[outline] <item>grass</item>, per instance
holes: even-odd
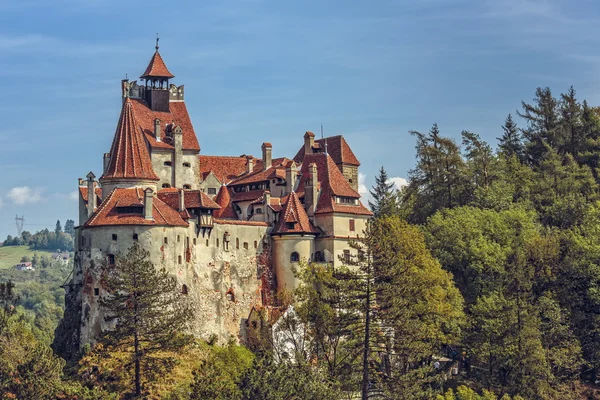
[[[38,253],[38,257],[45,253],[49,254],[53,253],[49,251],[37,250],[33,250],[29,249],[29,246],[2,246],[0,249],[0,269],[4,269],[11,268],[18,263],[19,263],[22,257],[25,256],[33,257],[33,253]]]

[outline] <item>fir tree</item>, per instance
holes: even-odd
[[[376,183],[373,189],[370,193],[373,198],[373,202],[369,201],[369,205],[376,218],[381,216],[392,215],[396,213],[398,208],[397,193],[393,190],[394,184],[389,182],[389,179],[383,165],[380,169],[379,174],[376,178]]]
[[[54,232],[57,236],[62,232],[62,227],[60,221],[61,220],[57,220]]]
[[[107,321],[114,322],[114,328],[103,335],[102,341],[111,349],[131,352],[136,396],[141,396],[143,375],[160,372],[160,367],[171,361],[169,358],[154,356],[158,351],[180,349],[189,342],[189,335],[184,335],[193,316],[193,310],[175,279],[165,269],[157,270],[149,259],[149,254],[135,242],[126,256],[117,255],[115,266],[108,267],[105,278],[107,294],[100,299],[100,303],[108,312]]]
[[[75,235],[74,227],[75,225],[74,221],[70,219],[67,219],[67,220],[64,227],[64,233],[66,233],[74,237]]]
[[[522,135],[516,123],[513,119],[511,114],[508,115],[503,126],[502,124],[503,133],[501,137],[496,139],[499,139],[498,149],[508,158],[515,156],[520,160],[523,160],[524,150],[522,140]]]

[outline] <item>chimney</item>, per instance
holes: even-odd
[[[262,152],[263,170],[265,170],[271,167],[272,165],[272,147],[271,143],[265,142],[262,145]]]
[[[267,221],[265,222],[271,222],[269,219],[271,214],[270,213],[269,209],[270,205],[271,194],[269,190],[266,190],[264,193],[264,215],[266,215]]]
[[[180,189],[179,192],[179,210],[180,212],[185,210],[185,194],[183,189]]]
[[[105,174],[108,168],[110,163],[110,153],[104,153],[103,160],[103,171]]]
[[[304,144],[305,154],[312,154],[313,152],[312,148],[314,145],[314,133],[307,131],[304,136]]]
[[[247,161],[246,168],[246,173],[251,173],[253,170],[254,166],[253,161],[253,157],[251,156],[246,156]]]
[[[155,137],[157,142],[160,142],[161,140],[161,127],[160,129],[161,122],[158,118],[154,120],[154,135]]]
[[[317,202],[318,188],[318,182],[317,167],[315,163],[311,163],[309,166],[309,179],[305,186],[305,205],[307,213],[309,217],[313,217],[315,212]]]
[[[286,167],[286,194],[287,194],[291,193],[294,189],[296,184],[296,171],[295,164],[296,163],[292,162]]]
[[[80,178],[78,178],[78,186],[84,186],[86,185],[86,181],[84,179]]]
[[[88,197],[87,212],[88,218],[92,215],[96,207],[95,184],[95,175],[90,171],[87,175],[88,181],[87,179]]]
[[[183,162],[182,139],[182,129],[180,126],[176,126],[173,122],[172,127],[172,133],[174,145],[174,152],[172,169],[174,181],[173,182],[173,187],[181,187],[183,184]]]
[[[153,217],[153,190],[150,188],[146,188],[144,191],[144,218],[147,220],[154,220]]]

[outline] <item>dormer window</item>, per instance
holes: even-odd
[[[295,223],[293,222],[286,222],[286,228],[290,229],[294,229],[295,227]]]

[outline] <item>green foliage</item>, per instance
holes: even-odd
[[[250,351],[243,347],[230,343],[226,348],[212,347],[210,355],[203,361],[198,369],[193,372],[194,376],[194,380],[190,388],[190,400],[212,399],[217,400],[226,400],[241,399],[242,395],[242,391],[240,387],[242,378],[247,374],[253,363],[254,356]]]
[[[49,250],[54,251],[58,250],[67,251],[74,251],[74,245],[73,239],[74,233],[74,221],[68,220],[72,222],[70,229],[71,232],[63,232],[59,221],[58,220],[54,231],[50,231],[47,229],[42,230],[32,235],[29,231],[23,231],[20,237],[13,237],[8,235],[2,246],[21,246],[26,245],[35,250]]]
[[[115,266],[107,266],[103,277],[107,294],[100,297],[100,303],[108,312],[106,319],[114,324],[112,329],[103,334],[102,341],[109,349],[118,350],[130,353],[134,374],[135,392],[138,397],[142,392],[142,379],[158,374],[175,360],[169,358],[152,356],[159,351],[182,349],[189,341],[189,336],[185,334],[189,323],[193,317],[193,309],[174,278],[163,269],[157,270],[149,259],[149,253],[134,242],[127,255],[117,255]]]
[[[382,166],[376,179],[376,182],[370,193],[373,198],[373,202],[369,201],[369,207],[373,212],[375,217],[394,215],[398,212],[398,193],[393,189],[394,184],[390,183],[386,172]]]

